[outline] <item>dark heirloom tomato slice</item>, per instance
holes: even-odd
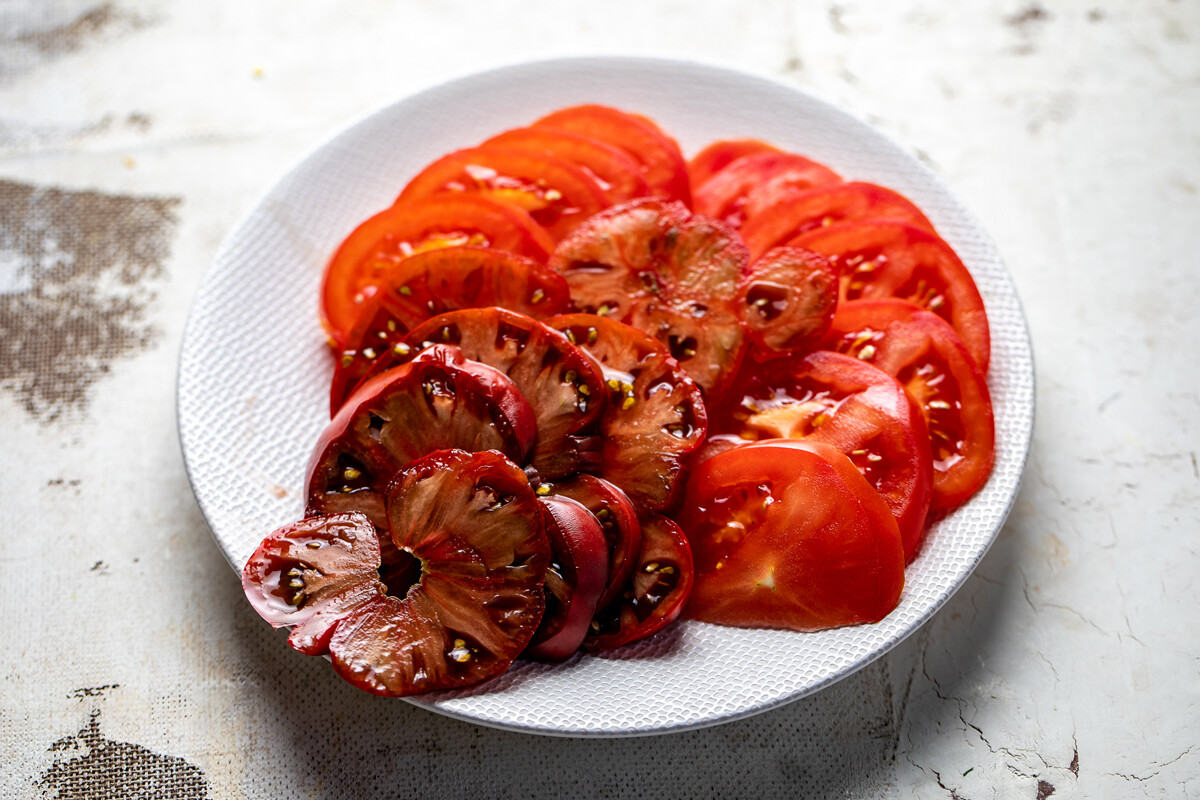
[[[397,199],[397,205],[413,204],[438,193],[480,193],[492,199],[511,204],[526,212],[556,239],[560,239],[584,219],[610,204],[601,186],[584,170],[562,158],[499,145],[491,145],[452,152],[426,167],[408,183]]]
[[[766,152],[782,152],[777,148],[765,142],[753,139],[719,140],[705,147],[688,162],[687,168],[692,186],[697,188],[733,161],[747,155]]]
[[[734,160],[695,189],[695,207],[697,212],[719,219],[736,228],[761,209],[766,207],[781,197],[793,192],[841,182],[841,177],[825,166],[802,156],[793,153],[768,151],[749,154]]]
[[[435,317],[412,331],[406,340],[414,353],[440,342],[457,346],[467,358],[492,366],[508,376],[533,409],[537,420],[537,432],[530,463],[545,480],[575,473],[590,457],[588,452],[595,442],[585,434],[604,409],[603,381],[599,371],[590,358],[571,343],[566,336],[529,317],[499,308],[454,311]]]
[[[642,199],[609,209],[584,223],[556,249],[550,265],[566,278],[576,309],[628,323],[662,341],[698,385],[707,392],[717,392],[732,378],[743,354],[745,339],[733,299],[747,266],[746,249],[735,232],[716,221],[690,213],[681,204],[655,199]]]
[[[451,347],[428,348],[414,360],[366,381],[348,400],[320,437],[309,463],[305,490],[309,514],[349,511],[364,511],[380,529],[384,527],[383,491],[396,472],[412,460],[438,450],[453,448],[473,451],[497,450],[517,461],[523,461],[535,439],[538,419],[514,383],[497,369],[465,359],[460,351]]]
[[[333,628],[339,619],[358,605],[383,594],[386,588],[379,582],[380,548],[372,522],[360,512],[308,518],[281,528],[266,537],[245,565],[242,572],[242,585],[248,599],[257,612],[274,627],[294,626],[287,642],[296,650],[311,655],[326,653]]]
[[[584,647],[593,651],[613,649],[656,633],[678,617],[693,589],[693,561],[688,539],[676,523],[663,516],[652,514],[642,519],[642,543],[636,566],[619,597],[599,611],[593,620]]]
[[[746,442],[763,439],[803,439],[832,445],[849,458],[888,505],[896,519],[903,542],[906,562],[913,560],[921,544],[932,491],[932,459],[927,428],[921,411],[896,379],[862,360],[830,351],[816,351],[801,359],[781,358],[759,365],[738,384],[738,396],[712,414],[711,429],[716,431],[702,453],[714,453]]]
[[[554,483],[552,489],[555,494],[577,501],[596,517],[606,541],[606,552],[608,583],[596,606],[600,609],[612,602],[623,589],[634,567],[641,545],[641,528],[636,509],[626,494],[612,483],[585,473],[580,473],[567,480]]]
[[[365,302],[335,366],[331,390],[331,413],[335,413],[381,355],[393,347],[405,348],[403,341],[406,332],[430,318],[450,310],[497,306],[539,318],[562,313],[570,301],[567,285],[560,275],[542,264],[508,252],[480,247],[464,246],[437,249],[418,253],[396,265],[382,282],[377,293]]]
[[[836,310],[838,295],[838,275],[835,267],[822,255],[800,248],[782,247],[771,250],[751,264],[749,273],[743,277],[737,292],[737,308],[752,342],[751,354],[758,359],[773,356],[785,351],[807,351],[817,344],[825,334]]]
[[[684,614],[693,619],[740,627],[764,627],[809,630],[880,621],[897,606],[904,581],[904,556],[896,521],[883,500],[845,455],[828,444],[796,441],[781,445],[769,440],[723,452],[699,465],[689,482],[686,503],[677,518],[693,548],[697,581]]]
[[[906,198],[891,189],[865,182],[846,182],[781,196],[748,218],[740,231],[754,259],[774,247],[785,243],[802,233],[848,220],[883,219],[900,221],[933,233],[933,226],[919,208]]]
[[[584,170],[603,190],[611,205],[647,195],[647,185],[638,163],[622,150],[586,135],[565,130],[527,127],[507,131],[486,141],[483,146],[497,145],[542,155],[551,155],[565,160]]]
[[[864,298],[896,297],[912,301],[949,322],[958,333],[982,373],[986,376],[990,353],[989,325],[981,296],[968,270],[951,248],[936,235],[901,222],[881,221],[850,221],[811,231],[790,240],[789,244],[814,250],[827,256],[839,268],[841,277],[840,301]]]
[[[931,439],[934,473],[930,518],[938,518],[964,502],[986,482],[994,461],[994,421],[987,383],[955,331],[939,317],[901,299],[851,301],[840,305],[826,341],[827,346],[873,364],[898,379],[923,411]]]
[[[618,148],[626,153],[638,163],[651,194],[679,201],[690,207],[692,199],[685,161],[677,143],[646,118],[603,105],[581,105],[556,111],[538,120],[532,127],[566,130],[588,136]]]
[[[545,323],[563,333],[597,362],[605,380],[608,403],[600,422],[601,446],[598,465],[591,471],[620,488],[641,510],[668,510],[677,503],[685,457],[702,444],[708,424],[704,403],[698,387],[659,341],[641,331],[610,319],[584,313],[550,318]]]
[[[385,594],[356,607],[337,624],[328,646],[335,670],[350,683],[378,695],[401,696],[473,685],[501,674],[528,644],[544,614],[544,579],[550,555],[537,499],[522,470],[496,452],[469,453],[450,449],[435,453],[409,464],[388,487],[386,494],[387,526],[394,549],[411,563],[406,581],[394,582]]]
[[[564,660],[578,650],[589,630],[590,623],[608,581],[608,551],[604,533],[597,518],[579,502],[565,497],[551,496],[542,498],[544,524],[552,556],[545,577],[546,596],[546,611],[525,655],[543,660]]]
[[[395,265],[417,252],[450,246],[477,245],[508,251],[545,263],[554,248],[555,240],[526,213],[517,207],[476,194],[456,193],[426,198],[412,206],[394,206],[373,216],[358,226],[341,244],[326,267],[322,287],[322,321],[335,347],[343,345],[364,301],[371,296]]]

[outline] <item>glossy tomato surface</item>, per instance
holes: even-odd
[[[548,155],[566,160],[587,173],[600,187],[611,205],[648,195],[648,188],[640,165],[624,151],[593,137],[571,131],[548,128],[527,127],[507,131],[488,140],[485,145],[499,145],[532,153]]]
[[[606,542],[608,582],[596,606],[602,608],[614,600],[623,588],[635,565],[641,546],[641,528],[636,508],[626,494],[614,484],[589,474],[580,473],[564,481],[556,481],[551,488],[555,495],[572,499],[580,503],[594,515],[599,523]]]
[[[837,270],[829,260],[817,253],[794,247],[779,247],[769,251],[752,263],[740,282],[736,297],[736,307],[751,341],[750,355],[756,360],[772,357],[782,352],[806,352],[814,347],[826,333],[835,311],[838,299],[839,283]]]
[[[770,205],[781,197],[797,191],[841,182],[840,176],[824,165],[794,153],[766,151],[748,154],[734,160],[695,189],[695,208],[697,212],[721,220],[736,229],[761,209]]]

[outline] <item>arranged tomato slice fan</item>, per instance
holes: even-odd
[[[703,398],[696,384],[659,341],[641,331],[611,319],[588,314],[573,314],[548,319],[545,324],[565,333],[569,339],[595,360],[603,375],[607,392],[607,408],[600,420],[601,444],[598,463],[591,471],[620,488],[641,510],[669,510],[678,503],[684,460],[703,443],[708,422]]]
[[[576,652],[583,642],[602,594],[608,583],[608,551],[604,533],[597,518],[579,502],[565,497],[551,496],[542,498],[543,521],[549,543],[551,556],[545,579],[546,612],[525,654],[531,657],[546,660],[564,660]]]
[[[442,248],[420,252],[398,263],[383,280],[374,296],[365,301],[338,357],[331,386],[331,415],[335,413],[381,355],[398,346],[404,354],[403,340],[408,331],[430,318],[450,310],[497,306],[535,317],[562,314],[569,302],[568,288],[562,277],[544,265],[514,254],[490,248],[463,246]]]
[[[836,269],[828,259],[812,251],[791,247],[780,247],[769,251],[751,264],[749,271],[741,280],[736,297],[739,316],[751,340],[750,355],[756,360],[773,357],[782,352],[806,352],[814,347],[826,333],[836,310],[839,288],[839,277]]]
[[[864,182],[848,182],[828,185],[779,197],[747,218],[740,231],[754,259],[772,248],[784,244],[802,233],[848,220],[882,219],[899,221],[932,233],[935,229],[921,210],[901,194],[884,187]]]
[[[401,696],[473,685],[501,674],[527,646],[544,614],[544,579],[550,556],[538,501],[522,470],[498,453],[450,450],[434,453],[410,463],[395,478],[386,491],[387,530],[396,551],[411,562],[407,581],[389,585],[386,593],[360,604],[339,620],[328,643],[334,670],[349,682],[377,695]]]
[[[694,189],[695,207],[697,212],[720,220],[735,228],[739,227],[748,219],[780,198],[798,191],[841,182],[841,177],[825,166],[805,157],[792,153],[767,151],[748,154],[736,159]]]
[[[556,241],[525,212],[515,206],[476,194],[454,193],[429,197],[411,206],[394,206],[373,216],[361,224],[342,242],[325,269],[321,292],[322,322],[335,348],[343,346],[364,302],[373,295],[392,269],[414,253],[448,246],[477,245],[512,252],[545,264]]]
[[[830,351],[816,351],[801,359],[782,358],[757,366],[737,382],[739,396],[711,413],[710,436],[700,458],[752,441],[767,439],[815,441],[831,445],[846,455],[887,503],[895,518],[903,541],[906,564],[918,554],[932,493],[932,459],[928,432],[922,412],[896,379],[865,361]]]
[[[647,195],[648,187],[638,163],[622,150],[591,137],[566,130],[527,127],[507,131],[484,142],[484,146],[496,145],[528,152],[534,154],[554,156],[570,162],[581,169],[598,184],[605,194],[609,204],[616,204]]]
[[[739,627],[765,627],[813,630],[882,620],[898,604],[904,581],[904,556],[896,521],[886,504],[846,456],[830,445],[802,440],[781,444],[768,440],[720,453],[698,466],[689,484],[685,505],[677,518],[692,545],[697,580],[685,612],[689,618]]]
[[[986,482],[994,460],[994,421],[988,388],[983,376],[955,331],[943,319],[904,300],[886,299],[845,302],[839,309],[828,336],[827,346],[872,364],[898,379],[922,410],[931,439],[934,472],[930,517],[935,520],[964,502]]]
[[[642,542],[636,566],[619,597],[598,612],[592,622],[590,632],[584,643],[586,649],[594,651],[610,650],[649,636],[661,630],[678,617],[693,589],[694,573],[691,549],[687,537],[675,522],[660,515],[650,515],[642,519]]]
[[[622,150],[638,163],[651,195],[679,201],[690,207],[693,201],[685,161],[677,143],[648,119],[617,109],[601,105],[587,104],[558,110],[538,120],[532,127],[569,131],[593,138]]]
[[[687,168],[692,187],[699,187],[715,174],[737,159],[750,154],[769,152],[777,153],[782,151],[770,144],[756,139],[737,139],[733,140],[720,140],[707,145],[688,161]]]
[[[895,297],[911,301],[944,319],[954,327],[982,373],[986,375],[990,354],[990,331],[982,298],[968,270],[951,248],[938,236],[902,222],[869,220],[844,222],[804,233],[790,240],[789,245],[811,249],[828,257],[840,270],[841,279],[840,301],[864,298]]]
[[[705,393],[721,391],[734,374],[744,353],[745,337],[733,300],[747,266],[746,250],[736,233],[721,223],[689,212],[682,204],[656,199],[642,199],[611,208],[588,220],[558,246],[549,265],[566,278],[575,309],[627,323],[659,339]]]
[[[597,519],[606,542],[608,583],[597,603],[597,608],[602,608],[612,602],[623,589],[633,569],[641,547],[641,528],[636,509],[626,494],[614,485],[600,478],[584,473],[580,473],[565,481],[555,482],[551,488],[555,495],[571,499],[580,503]]]
[[[561,238],[583,220],[609,205],[605,192],[588,173],[565,159],[500,145],[492,145],[452,152],[436,161],[418,174],[404,187],[395,204],[404,206],[439,193],[480,193],[492,199],[511,204],[525,211],[557,240]]]
[[[413,360],[370,379],[355,392],[322,433],[309,462],[305,491],[309,515],[361,510],[379,527],[384,528],[383,494],[389,481],[406,463],[435,451],[451,448],[473,451],[496,450],[522,464],[534,444],[538,424],[536,414],[514,383],[496,368],[465,359],[459,349],[441,346],[428,348]]]

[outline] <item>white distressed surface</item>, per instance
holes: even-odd
[[[1200,156],[1200,8],[1189,2],[792,4],[787,2],[364,2],[336,7],[282,2],[119,2],[70,48],[48,51],[36,36],[102,4],[67,0],[11,0],[0,5],[0,178],[67,189],[182,198],[172,252],[150,313],[162,333],[150,349],[120,360],[91,388],[87,408],[52,425],[37,421],[0,391],[0,506],[10,531],[0,542],[0,610],[11,631],[0,667],[0,796],[39,797],[56,742],[77,732],[96,710],[105,736],[185,760],[203,773],[211,797],[524,796],[702,796],[961,797],[1187,797],[1200,795],[1200,596],[1197,344]],[[579,742],[496,732],[358,695],[330,677],[325,663],[286,652],[281,638],[265,637],[191,499],[175,437],[174,370],[185,314],[222,237],[284,170],[329,133],[374,107],[447,78],[514,61],[577,53],[613,53],[697,57],[774,75],[857,113],[921,154],[993,234],[1025,304],[1037,356],[1039,396],[1032,460],[1014,515],[974,577],[918,635],[866,670],[812,697],[749,720],[653,740]]]

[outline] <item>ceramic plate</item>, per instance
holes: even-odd
[[[456,80],[386,106],[331,138],[284,177],[226,239],[198,295],[185,334],[179,366],[178,415],[184,458],[196,496],[218,544],[238,571],[265,534],[301,516],[305,463],[328,417],[327,391],[333,365],[317,317],[320,272],[335,246],[362,220],[390,204],[408,178],[433,159],[561,107],[587,102],[613,105],[650,116],[678,140],[688,156],[713,139],[740,137],[761,138],[829,165],[848,179],[872,181],[900,191],[919,205],[972,271],[988,308],[994,352],[989,380],[996,417],[996,466],[987,485],[969,503],[932,529],[922,555],[909,567],[901,605],[880,624],[813,633],[736,629],[692,622],[677,624],[655,637],[605,655],[579,655],[558,666],[519,662],[506,675],[478,689],[410,700],[433,711],[490,726],[547,734],[586,736],[640,735],[701,727],[762,712],[825,687],[872,661],[922,625],[970,575],[997,535],[1014,500],[1029,446],[1033,414],[1033,366],[1027,328],[1013,285],[985,231],[927,168],[904,149],[859,120],[800,91],[770,80],[695,63],[625,58],[583,58],[516,65]]]

